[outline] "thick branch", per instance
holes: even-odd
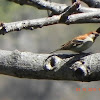
[[[97,18],[98,21],[98,23],[100,19],[99,18],[100,18],[100,12],[87,12],[87,13],[80,13],[80,14],[76,14],[76,15],[70,15],[70,16],[68,16],[68,19],[66,21],[67,24],[71,24],[74,23],[75,24],[75,23],[80,23],[80,22],[83,22],[84,23],[85,22],[86,23],[87,20],[88,20],[88,22],[91,21],[95,19],[95,17]],[[92,19],[93,18],[93,19]],[[99,19],[99,20],[98,20]]]
[[[66,80],[81,81],[95,81],[100,80],[100,53],[92,54],[69,54],[71,55],[63,54],[57,54],[53,55],[47,54],[35,54],[28,52],[20,52],[16,50],[12,52],[10,51],[8,51],[0,50],[0,74],[3,74],[12,76],[22,78],[42,79],[62,80]]]

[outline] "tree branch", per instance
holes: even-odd
[[[51,25],[59,23],[60,16],[52,16],[54,17],[50,17],[46,18],[48,17],[44,18],[30,20],[26,20],[14,22],[8,23],[1,23],[0,28],[0,34],[4,34],[3,35],[6,33],[13,31],[19,31],[23,29],[27,29],[32,30],[38,28],[42,28],[44,26]]]
[[[89,12],[85,13],[82,13],[70,15],[67,17],[66,18],[65,22],[61,22],[61,15],[63,14],[54,16],[51,17],[38,19],[30,20],[19,21],[15,22],[7,23],[1,23],[0,28],[0,34],[4,34],[12,31],[19,31],[23,29],[27,29],[32,30],[38,28],[42,28],[44,26],[52,25],[60,23],[65,24],[65,23],[69,25],[70,24],[86,23],[100,23],[100,12]],[[97,18],[94,18],[95,17]]]
[[[100,53],[92,54],[69,54],[71,55],[65,54],[56,54],[52,55],[48,54],[35,54],[28,52],[21,52],[16,50],[12,52],[10,51],[0,50],[0,74],[3,74],[12,76],[22,78],[42,79],[60,80],[64,80],[81,81],[96,81],[100,80]]]
[[[85,3],[90,7],[96,8],[100,8],[100,0],[80,0],[83,1]]]
[[[84,7],[80,6],[78,10],[78,12],[95,12],[100,11],[100,9],[98,8],[92,8]]]
[[[73,6],[70,6],[65,9],[64,8],[64,12],[60,15],[64,16],[68,16],[74,13],[76,13],[76,12],[80,5],[80,2],[76,2],[71,5]]]
[[[62,14],[60,13],[64,12],[65,8],[69,7],[65,4],[56,3],[43,0],[7,0],[10,1],[23,5],[28,5],[33,6],[39,9],[44,9],[42,10],[46,9],[44,10],[50,10],[55,13],[58,14]],[[95,8],[91,8],[85,7],[80,6],[79,10],[77,11],[81,12],[85,12],[96,11],[100,11],[100,9]],[[78,1],[76,0],[72,2]]]
[[[55,13],[58,14],[59,14],[67,7],[69,7],[65,4],[62,4],[51,2],[44,0],[9,0],[7,1],[12,1],[21,5],[28,5],[33,6],[39,9],[44,9],[42,10],[46,9],[44,10],[50,10]]]

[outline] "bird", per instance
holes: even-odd
[[[100,32],[100,27],[95,31],[93,31],[82,35],[78,35],[80,36],[74,38],[70,41],[61,46],[60,48],[53,51],[50,53],[53,53],[60,50],[70,50],[77,53],[84,53],[82,52],[88,49],[88,48],[92,46],[92,45],[95,41],[98,36],[99,36]]]

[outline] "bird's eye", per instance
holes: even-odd
[[[98,35],[96,33],[92,33],[94,35]]]
[[[100,35],[96,33],[92,33],[93,35],[98,36]]]
[[[94,34],[96,33],[91,33]]]

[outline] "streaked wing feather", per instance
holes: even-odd
[[[62,48],[60,49],[66,49],[67,50],[77,46],[82,44],[84,42],[80,40],[73,39],[73,40],[68,42],[60,47]]]
[[[60,50],[70,50],[70,49],[82,44],[84,42],[80,40],[73,39],[72,41],[67,42],[67,43],[62,45],[61,48],[57,49],[56,50],[51,52],[52,53],[53,53]]]

